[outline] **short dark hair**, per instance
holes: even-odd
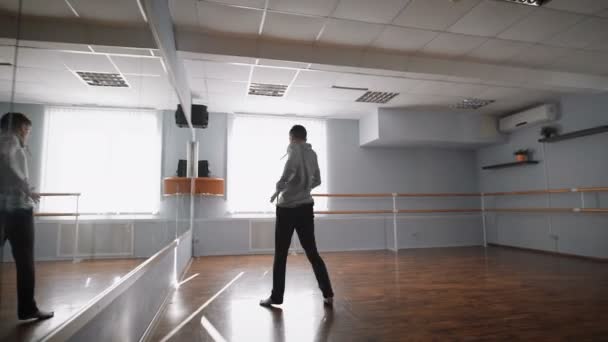
[[[290,135],[294,138],[302,140],[306,140],[307,138],[307,132],[304,126],[300,125],[294,125],[289,132]]]
[[[21,113],[15,112],[10,112],[5,114],[4,114],[0,120],[0,128],[2,132],[15,131],[20,128],[24,125],[31,126],[32,124],[31,120]]]

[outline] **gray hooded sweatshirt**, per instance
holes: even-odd
[[[314,203],[313,199],[311,195],[311,190],[321,184],[321,178],[316,154],[311,145],[307,143],[291,143],[287,149],[288,157],[282,175],[276,186],[276,191],[279,195],[278,199],[277,206],[287,208],[293,208],[301,205]]]

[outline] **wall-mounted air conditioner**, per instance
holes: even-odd
[[[515,131],[515,130],[533,125],[552,121],[557,119],[557,106],[554,104],[547,104],[536,107],[514,114],[505,117],[499,120],[499,130],[506,133]]]

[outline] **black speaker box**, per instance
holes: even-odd
[[[199,160],[198,163],[198,177],[209,177],[210,172],[209,169],[209,165],[207,160]],[[179,160],[178,163],[177,176],[180,177],[186,177],[187,175],[187,160]]]
[[[207,128],[208,124],[208,115],[207,106],[203,105],[199,105],[193,104],[191,108],[192,120],[192,124],[194,128]],[[184,113],[181,105],[178,105],[177,111],[175,113],[175,117],[176,123],[178,127],[189,127]]]

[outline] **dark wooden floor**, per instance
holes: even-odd
[[[126,274],[143,261],[140,259],[128,259],[123,260],[107,260],[85,261],[75,264],[70,261],[50,262],[36,262],[36,298],[40,308],[54,310],[55,318],[40,322],[21,322],[17,320],[15,267],[13,263],[0,263],[1,280],[0,321],[0,341],[37,341],[66,320],[76,311],[89,301],[108,287],[118,278]]]
[[[271,287],[272,256],[203,257],[195,259],[186,277],[197,273],[201,274],[180,287],[174,294],[153,336],[154,341],[160,340],[242,271],[244,274],[172,337],[170,341],[214,341],[200,321],[204,317],[226,341],[372,341],[447,340],[608,341],[608,263],[494,247],[487,248],[456,248],[401,250],[398,255],[390,252],[353,252],[324,254],[336,292],[334,309],[325,308],[313,274],[304,256],[289,256],[285,304],[274,309],[258,307],[258,300],[267,296]]]

